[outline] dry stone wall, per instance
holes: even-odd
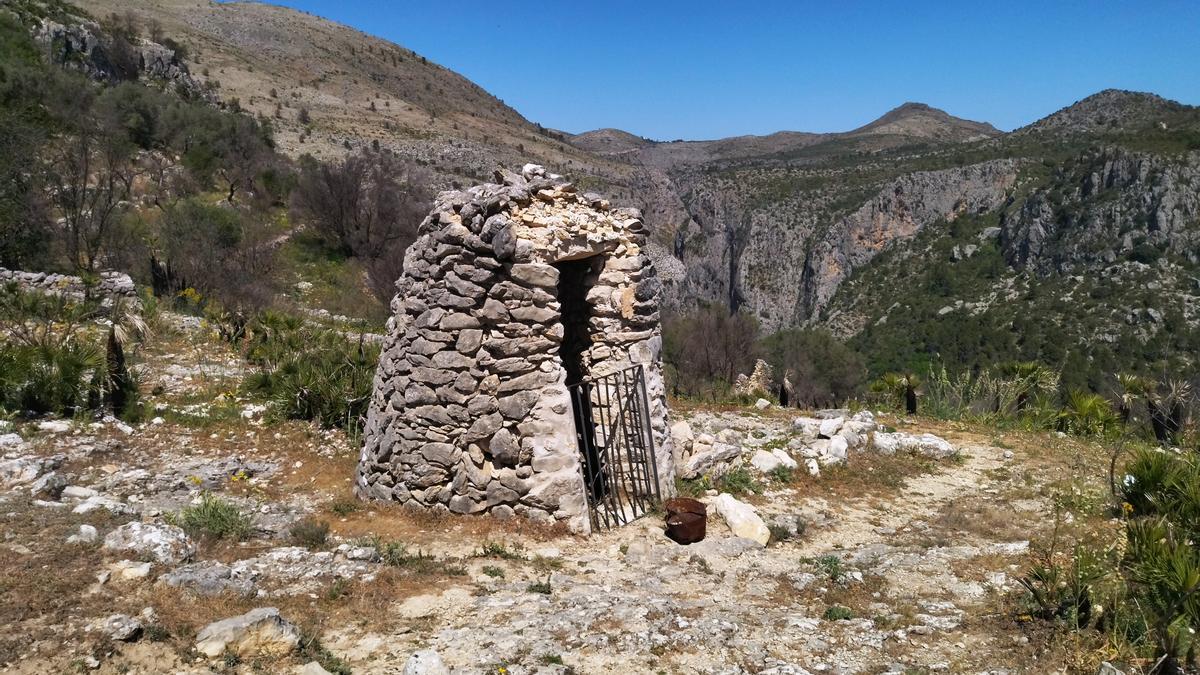
[[[661,365],[660,284],[645,252],[646,229],[636,209],[613,209],[598,195],[577,193],[573,185],[533,164],[520,172],[497,171],[497,183],[440,194],[406,257],[375,382],[355,488],[362,498],[394,501],[432,511],[564,521],[573,531],[588,531],[587,506],[562,347],[565,334],[559,272],[565,262],[577,261],[568,283],[584,284],[586,333],[575,346],[587,376],[605,375],[636,363],[644,364],[660,488],[671,493],[673,466]]]

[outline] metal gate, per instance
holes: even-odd
[[[592,529],[597,530],[623,525],[645,514],[661,500],[649,415],[643,365],[637,364],[611,374],[586,379],[569,387]]]

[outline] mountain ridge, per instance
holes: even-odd
[[[261,4],[196,5],[193,0],[95,0],[98,6],[155,17],[195,46],[202,78],[220,81],[219,96],[273,120],[284,153],[329,159],[384,148],[432,168],[441,187],[458,187],[490,179],[495,168],[535,162],[572,179],[580,189],[601,191],[615,204],[641,207],[650,235],[646,252],[658,268],[667,313],[713,304],[753,314],[766,332],[801,327],[827,329],[881,352],[943,354],[932,346],[972,334],[970,321],[983,316],[999,334],[1012,322],[1002,307],[1043,285],[1075,292],[1067,280],[1101,273],[1110,264],[1156,265],[1163,278],[1153,280],[1189,304],[1199,261],[1187,255],[1200,239],[1200,201],[1194,188],[1200,168],[1200,109],[1146,93],[1104,89],[1015,131],[1003,133],[988,123],[962,119],[925,103],[905,102],[863,126],[837,133],[782,132],[697,141],[655,141],[613,127],[572,134],[539,126],[458,75],[424,63],[409,51],[324,20]],[[1122,304],[1154,303],[1117,281],[1091,298],[1091,311],[1111,319],[1071,338],[1090,350],[1145,339],[1200,322],[1200,310],[1187,309],[1170,329],[1123,314]],[[1007,335],[1003,354],[1039,359],[1036,349],[1060,349],[1069,325],[1033,348]],[[886,299],[905,289],[916,313],[905,322]],[[1062,303],[1027,300],[1042,313],[1064,312]],[[920,289],[905,287],[906,264],[922,277]],[[939,336],[929,332],[961,316],[957,331]],[[380,63],[379,50],[407,55],[404,61]],[[313,121],[301,124],[295,115],[304,105]],[[961,355],[979,349],[979,344],[956,344]],[[895,339],[902,326],[912,341]]]

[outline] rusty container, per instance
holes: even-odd
[[[679,544],[685,545],[702,541],[706,534],[707,509],[706,504],[695,499],[680,497],[667,500],[664,504],[666,513],[667,537]]]

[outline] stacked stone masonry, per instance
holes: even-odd
[[[646,230],[637,209],[614,209],[595,193],[578,194],[573,185],[533,164],[520,172],[497,171],[497,183],[441,193],[406,255],[376,376],[356,481],[356,492],[365,499],[393,500],[414,508],[461,514],[488,514],[503,519],[521,516],[542,522],[562,521],[575,532],[589,531],[586,496],[563,355],[586,376],[601,376],[638,363],[644,365],[660,491],[670,494],[674,470],[661,365],[659,298],[662,287],[645,252]],[[566,284],[581,278],[587,287],[563,294],[585,298],[584,327],[572,329],[571,346],[563,350],[566,329],[560,299],[560,270],[569,269]]]

